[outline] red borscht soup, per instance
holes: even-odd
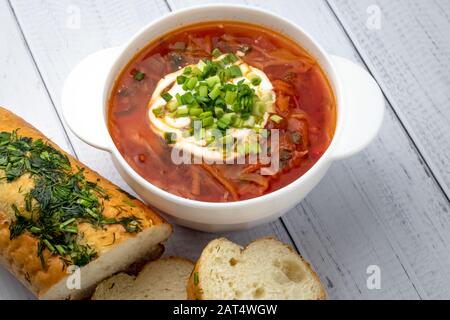
[[[206,202],[227,202],[251,199],[278,190],[298,179],[316,163],[330,145],[335,130],[336,116],[335,99],[327,77],[314,57],[296,43],[279,33],[257,26],[235,22],[210,22],[183,27],[167,34],[151,43],[134,57],[117,78],[109,103],[108,123],[111,136],[119,151],[134,170],[152,184],[177,196]],[[263,169],[270,167],[271,163],[264,162],[257,156],[263,149],[268,156],[277,155],[277,167],[268,174],[263,174]],[[173,156],[181,152],[202,157],[202,161],[181,162]],[[277,144],[272,141],[276,131]],[[258,139],[247,139],[256,135]]]

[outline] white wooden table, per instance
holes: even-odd
[[[250,231],[225,235],[243,245],[258,237],[274,235],[291,244],[312,263],[326,286],[330,299],[450,299],[450,293],[450,68],[450,1],[446,0],[240,0],[229,2],[243,3],[268,9],[296,22],[317,38],[328,51],[363,63],[374,76],[384,91],[388,112],[380,135],[366,151],[348,160],[335,164],[320,185],[299,206],[277,221]],[[89,147],[73,136],[61,120],[60,107],[61,87],[69,71],[85,56],[100,49],[119,45],[144,25],[166,13],[183,7],[211,1],[161,0],[65,0],[0,0],[0,104],[22,116],[75,156],[113,181],[126,188],[111,163],[107,154]],[[204,234],[178,227],[168,243],[166,254],[186,256],[195,259],[204,245],[217,235]],[[0,268],[0,299],[31,299],[32,295],[4,270]],[[369,289],[367,285],[367,267],[377,265],[381,272],[381,289]]]

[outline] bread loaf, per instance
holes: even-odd
[[[41,133],[23,120],[5,109],[0,108],[0,262],[40,299],[72,299],[86,297],[99,281],[127,268],[131,264],[156,250],[160,250],[159,244],[167,239],[172,231],[172,227],[148,207],[62,151]]]

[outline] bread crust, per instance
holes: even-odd
[[[200,279],[200,268],[205,258],[202,253],[194,268],[188,281],[187,288],[187,294],[188,300],[204,300],[204,296],[202,287]],[[292,247],[284,243],[282,243],[286,248],[300,257],[300,258],[311,273],[317,282],[321,284],[321,283],[320,279],[309,263],[304,260],[302,256],[297,253]],[[244,248],[240,247],[241,249],[241,254],[244,254],[247,249],[251,246],[259,241],[274,240],[281,243],[280,241],[273,237],[263,237],[254,241],[248,245]],[[213,245],[217,242],[224,241],[230,241],[225,238],[219,238],[212,241],[205,247],[204,252],[206,251],[208,247]],[[326,292],[322,284],[321,286],[321,292],[319,298],[316,300],[326,300],[327,296]],[[195,273],[197,273],[198,281],[197,285],[195,282]]]
[[[43,254],[46,261],[46,269],[42,268],[37,251],[38,241],[28,231],[10,241],[9,227],[11,220],[11,215],[0,204],[0,263],[6,267],[10,272],[39,298],[43,297],[47,291],[63,279],[68,276],[67,269],[58,256],[51,256],[50,252],[46,249]],[[39,131],[19,117],[0,106],[0,132],[10,132],[18,129],[18,135],[35,139],[41,139],[63,153],[69,158],[73,171],[83,168],[86,179],[95,182],[109,194],[110,198],[103,201],[104,210],[103,215],[109,218],[114,218],[132,215],[140,219],[141,229],[143,231],[156,226],[166,226],[172,228],[167,222],[139,200],[130,198],[125,194],[118,187],[87,167],[65,152],[52,142]],[[108,225],[101,229],[96,229],[86,223],[78,224],[80,232],[83,232],[86,243],[95,248],[99,256],[111,250],[124,241],[137,235],[126,232],[125,228],[120,225]],[[18,192],[9,196],[18,201],[23,196]],[[126,207],[122,205],[124,201],[134,204]],[[119,205],[123,206],[123,210],[116,210]],[[0,185],[6,183],[0,180]]]

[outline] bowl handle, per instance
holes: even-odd
[[[120,52],[120,48],[109,48],[90,55],[81,61],[71,72],[65,82],[63,87],[61,100],[63,117],[68,126],[75,135],[88,144],[92,146],[106,151],[110,151],[113,144],[109,134],[104,116],[103,96],[107,75],[115,60]]]
[[[339,75],[342,88],[343,102],[345,105],[345,121],[334,154],[334,159],[341,159],[349,157],[363,150],[377,135],[381,127],[383,120],[385,108],[385,101],[381,90],[374,78],[364,69],[360,66],[346,59],[336,56],[331,56],[331,61]]]

